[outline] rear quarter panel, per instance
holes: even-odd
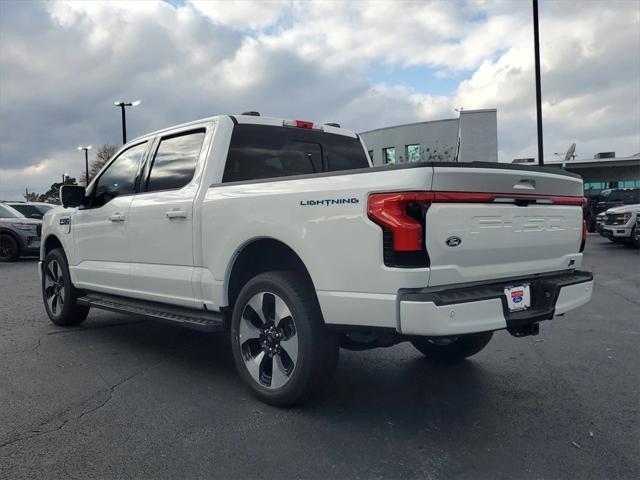
[[[424,286],[428,284],[428,269],[391,269],[383,266],[382,229],[367,218],[367,197],[374,191],[421,190],[430,188],[432,167],[425,167],[299,179],[286,179],[261,183],[215,185],[208,189],[204,199],[202,212],[203,264],[214,275],[213,304],[227,305],[226,291],[223,287],[229,277],[234,259],[244,246],[253,240],[266,237],[281,241],[295,251],[305,264],[318,291],[381,293],[396,293],[398,288]],[[319,200],[349,199],[341,204],[313,203]]]

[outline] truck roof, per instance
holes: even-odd
[[[161,134],[168,131],[179,128],[187,127],[222,118],[229,118],[237,124],[249,124],[286,127],[285,122],[294,122],[297,120],[266,116],[246,115],[239,115],[219,115],[203,118],[180,124],[175,125],[144,134],[128,141],[127,144],[131,143],[140,139]],[[313,124],[314,128],[318,127],[323,131],[327,133],[343,135],[348,137],[357,138],[357,134],[349,130],[326,124],[322,124],[315,122],[311,122],[304,120]]]

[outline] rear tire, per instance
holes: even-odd
[[[444,364],[457,362],[476,354],[486,347],[493,335],[493,331],[467,335],[456,337],[436,338],[422,337],[414,338],[411,342],[413,346],[433,362]]]
[[[20,251],[20,247],[18,242],[14,236],[10,234],[6,233],[0,233],[0,262],[10,262],[14,261],[18,258]]]
[[[320,390],[332,378],[338,359],[339,344],[337,336],[325,328],[320,309],[313,287],[303,278],[293,272],[283,271],[263,273],[253,278],[241,289],[233,309],[230,334],[235,364],[241,377],[259,399],[268,404],[279,406],[291,406],[302,402]]]
[[[43,263],[42,272],[42,294],[46,312],[52,322],[57,325],[62,326],[74,326],[83,322],[86,318],[89,311],[89,307],[83,306],[77,304],[78,292],[72,283],[65,254],[62,249],[54,249],[47,254]]]

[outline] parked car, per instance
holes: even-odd
[[[61,200],[64,207],[45,215],[41,257],[42,295],[47,316],[57,325],[78,325],[92,307],[142,316],[205,331],[228,330],[238,374],[261,400],[275,405],[291,405],[322,389],[337,364],[339,347],[362,350],[409,341],[433,362],[457,361],[478,353],[489,343],[494,331],[505,329],[517,338],[538,333],[539,323],[584,305],[592,296],[593,274],[581,270],[586,231],[582,217],[583,187],[580,176],[555,168],[489,163],[416,163],[372,167],[360,136],[336,126],[247,115],[214,117],[145,135],[123,146],[85,190],[83,186],[62,186]]]
[[[0,203],[0,262],[8,262],[16,260],[21,255],[38,255],[40,250],[41,220],[27,218],[19,212],[6,204]]]
[[[4,202],[5,204],[10,206],[24,215],[25,217],[30,218],[41,219],[45,213],[56,206],[52,204],[41,202]]]
[[[608,209],[606,212],[606,218],[602,228],[601,234],[610,240],[617,243],[626,243],[632,245],[636,228],[636,220],[640,213],[640,204],[635,205],[627,205],[620,207]]]
[[[597,195],[591,196],[585,209],[585,219],[587,223],[588,232],[598,231],[597,227],[598,215],[613,207],[640,203],[640,188],[622,188],[620,189],[610,189],[604,190]]]

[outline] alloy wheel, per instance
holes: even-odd
[[[60,314],[64,305],[64,298],[65,290],[64,279],[61,267],[57,260],[53,259],[44,267],[44,277],[45,283],[44,288],[45,298],[48,306],[51,313],[56,316]]]
[[[283,387],[291,378],[296,366],[298,358],[298,338],[294,318],[289,308],[283,299],[276,294],[269,292],[259,292],[252,296],[243,308],[239,326],[239,344],[245,365],[253,380],[262,386],[271,389],[277,389]]]

